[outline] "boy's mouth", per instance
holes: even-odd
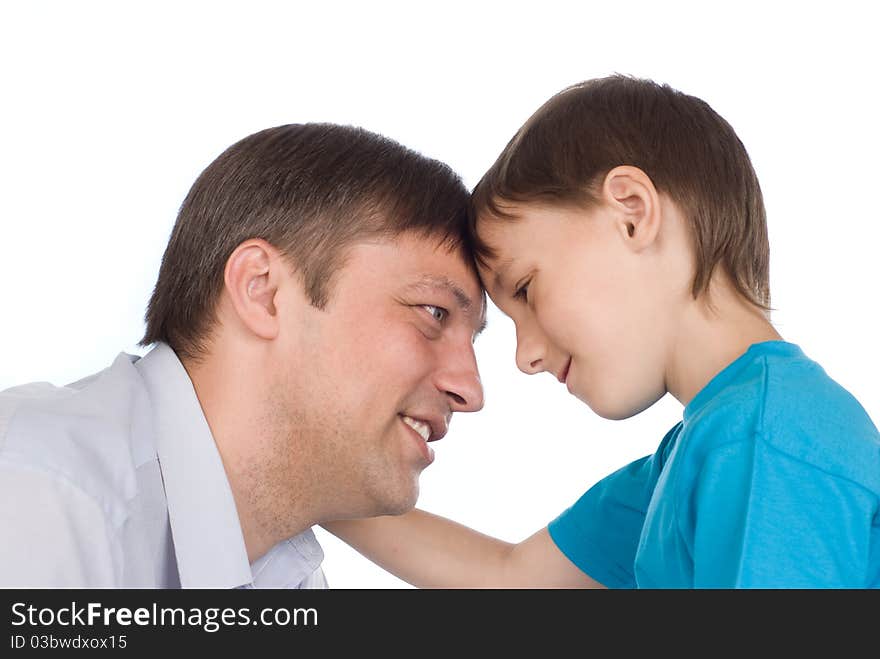
[[[571,362],[571,358],[569,358],[565,364],[562,370],[557,374],[557,378],[559,382],[565,384],[567,379],[568,374]]]

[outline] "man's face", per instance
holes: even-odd
[[[444,436],[453,412],[481,410],[483,395],[472,342],[484,323],[485,312],[479,280],[458,253],[438,245],[438,240],[405,234],[394,239],[359,244],[352,247],[342,269],[334,276],[327,305],[321,310],[310,306],[285,322],[293,328],[282,348],[286,353],[286,407],[292,430],[316,455],[303,456],[324,471],[325,495],[341,517],[402,513],[414,506],[418,496],[418,476],[434,459],[430,443]]]

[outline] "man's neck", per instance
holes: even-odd
[[[235,360],[237,364],[225,363],[223,358],[212,357],[196,363],[184,364],[192,382],[221,458],[235,503],[249,560],[251,564],[283,539],[294,536],[315,524],[317,516],[309,508],[311,486],[308,481],[307,456],[292,454],[289,431],[267,403],[272,394],[265,391],[267,378],[250,378],[247,367],[241,367],[248,360]]]

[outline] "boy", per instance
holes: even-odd
[[[880,580],[880,434],[860,404],[795,345],[782,339],[769,320],[769,248],[761,190],[749,157],[732,128],[703,101],[650,81],[615,75],[572,86],[551,98],[525,123],[473,191],[473,223],[481,278],[494,303],[517,325],[517,366],[528,374],[549,371],[600,416],[619,420],[643,411],[669,392],[684,405],[683,419],[666,433],[655,452],[607,476],[543,529],[518,544],[505,543],[419,510],[404,516],[328,524],[326,528],[399,577],[419,586],[668,587],[877,587]]]

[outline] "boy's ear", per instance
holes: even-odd
[[[231,305],[241,324],[254,335],[267,340],[274,339],[279,333],[279,318],[276,307],[275,301],[278,290],[280,273],[278,252],[272,245],[261,239],[249,239],[238,245],[227,260],[224,275],[225,288]]]
[[[623,165],[613,168],[605,177],[601,190],[602,200],[614,211],[622,237],[632,250],[641,251],[653,243],[658,234],[662,217],[659,196],[653,182],[643,170],[633,166]]]

